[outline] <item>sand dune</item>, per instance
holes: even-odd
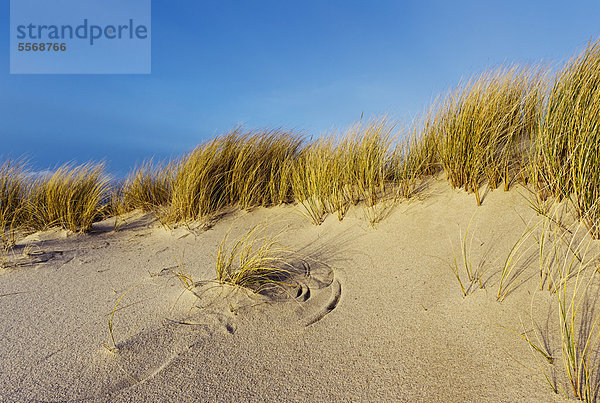
[[[551,401],[563,399],[550,389],[528,344],[508,329],[521,331],[535,323],[548,323],[547,334],[555,356],[561,356],[556,338],[553,301],[548,292],[539,291],[534,259],[523,258],[523,273],[504,302],[496,302],[499,274],[504,260],[529,223],[539,219],[525,202],[525,189],[487,193],[479,208],[470,194],[451,189],[445,181],[432,181],[423,200],[398,203],[375,229],[371,227],[358,206],[342,221],[331,215],[318,227],[302,216],[299,205],[228,213],[211,227],[165,229],[149,215],[130,214],[114,232],[114,219],[95,224],[91,235],[73,235],[60,230],[36,234],[23,241],[8,258],[10,268],[0,271],[1,337],[0,342],[0,396],[7,401],[186,401],[322,401],[326,400],[413,401]],[[196,281],[215,278],[213,254],[224,235],[239,236],[260,223],[271,233],[281,233],[280,242],[295,252],[298,290],[270,297],[239,288],[199,283],[193,290],[186,290],[173,273],[182,267]],[[471,219],[473,261],[484,266],[483,286],[464,296],[447,263]],[[110,351],[109,315],[125,292],[114,315],[113,334],[119,351]],[[567,383],[557,363],[549,371],[564,388]],[[534,297],[535,310],[529,310]]]

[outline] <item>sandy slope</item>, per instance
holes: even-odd
[[[473,196],[450,189],[445,182],[433,182],[425,200],[399,204],[375,230],[368,225],[360,208],[353,209],[341,223],[332,215],[318,228],[301,215],[296,205],[229,214],[209,229],[167,231],[148,216],[130,215],[117,233],[112,231],[112,222],[97,223],[93,234],[83,236],[54,231],[30,238],[29,257],[22,257],[22,247],[9,260],[21,266],[0,271],[0,395],[5,401],[94,399],[99,401],[246,400],[286,400],[535,401],[561,400],[548,387],[526,342],[501,326],[522,330],[521,318],[531,328],[530,301],[536,295],[535,320],[553,322],[556,315],[548,307],[548,294],[535,291],[538,280],[534,269],[523,274],[515,291],[502,303],[496,302],[498,272],[510,249],[524,231],[526,222],[535,217],[518,189],[510,192],[495,191],[488,194],[482,207],[476,208]],[[215,278],[212,255],[228,229],[233,238],[262,222],[274,233],[282,231],[281,242],[306,257],[310,274],[298,276],[303,292],[277,301],[228,287],[200,286],[196,289],[199,298],[184,290],[171,271],[180,260],[194,280]],[[464,299],[446,261],[452,257],[450,238],[457,247],[460,227],[464,230],[473,216],[473,262],[484,261],[486,285]],[[108,316],[119,297],[132,287],[115,312],[114,331],[119,353],[108,352]]]

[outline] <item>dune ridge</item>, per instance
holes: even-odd
[[[600,42],[595,42],[551,76],[545,67],[509,67],[493,70],[465,82],[434,104],[414,125],[405,128],[386,118],[361,121],[342,134],[309,140],[290,130],[247,131],[241,127],[207,142],[177,160],[161,164],[147,162],[118,187],[110,186],[101,165],[64,166],[47,175],[31,177],[25,163],[9,161],[0,167],[0,297],[2,303],[0,351],[0,398],[10,401],[334,400],[551,401],[572,397],[595,402],[600,386],[600,312],[597,308],[600,167],[598,129],[600,118]]]

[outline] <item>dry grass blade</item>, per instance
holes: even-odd
[[[109,334],[109,343],[106,347],[109,351],[113,352],[117,352],[119,350],[114,336],[114,316],[123,298],[130,292],[138,286],[136,285],[131,287],[122,294],[118,299],[113,309],[109,314],[108,322]]]
[[[526,241],[530,238],[535,227],[532,227],[527,229],[515,243],[512,247],[505,261],[500,274],[500,278],[497,296],[497,301],[503,301],[510,292],[518,278],[523,272],[523,270],[519,270],[519,263],[521,259],[532,246],[530,246],[523,251],[522,248]]]
[[[453,246],[452,247],[453,259],[452,263],[448,263],[456,278],[462,290],[463,296],[468,295],[474,288],[477,284],[479,288],[483,288],[483,263],[479,263],[474,269],[472,263],[472,247],[474,236],[470,231],[471,226],[474,216],[473,216],[469,222],[464,234],[460,233],[460,244],[461,256],[459,260]],[[464,272],[468,281],[468,286],[466,289],[461,277],[461,271],[465,271]]]

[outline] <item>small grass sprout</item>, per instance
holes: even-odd
[[[553,294],[557,314],[557,327],[560,337],[561,357],[565,375],[569,385],[566,389],[552,381],[545,370],[540,364],[540,369],[554,392],[561,390],[566,397],[572,396],[587,402],[596,401],[600,383],[598,376],[599,359],[598,350],[600,339],[600,312],[597,306],[597,297],[600,284],[597,277],[599,252],[584,224],[580,223],[574,231],[568,231],[554,224],[552,232],[547,225],[542,227],[542,233],[549,231],[549,235],[544,236],[545,242],[538,241],[538,245],[542,250],[546,244],[551,244],[552,258],[544,261],[547,265],[546,272],[552,285],[549,289]],[[550,352],[547,342],[543,342],[536,331],[535,340],[526,333],[518,334],[527,342],[534,352],[536,357],[541,354],[551,365],[557,360]],[[531,315],[533,319],[533,299],[532,297]],[[544,223],[553,223],[547,219]],[[541,250],[540,257],[545,254]]]
[[[134,285],[124,292],[118,299],[114,307],[108,316],[109,341],[106,347],[110,352],[116,353],[119,349],[116,342],[114,335],[114,316],[123,298],[130,292],[138,286]]]
[[[521,259],[532,247],[531,245],[523,250],[522,247],[531,236],[535,227],[528,227],[526,230],[513,245],[509,253],[506,258],[500,273],[500,277],[498,291],[496,298],[501,303],[511,291],[517,280],[524,271],[519,265]]]
[[[449,265],[457,280],[464,297],[473,290],[476,284],[479,288],[483,288],[483,261],[481,262],[474,268],[472,262],[472,254],[474,234],[470,232],[471,225],[474,218],[474,215],[469,222],[463,235],[461,230],[460,233],[460,258],[458,258],[453,246],[452,248],[453,256],[453,261]],[[461,271],[466,275],[466,280],[464,283],[461,277]],[[468,280],[468,287],[464,287]]]
[[[546,369],[547,365],[554,365],[556,359],[552,354],[548,339],[544,337],[540,331],[538,331],[538,327],[533,318],[534,297],[532,296],[530,307],[530,313],[532,324],[532,329],[529,331],[517,332],[512,329],[502,326],[504,328],[510,331],[524,340],[529,346],[544,377],[554,393],[558,393],[559,389],[554,376],[549,375]],[[538,359],[539,355],[545,359],[546,363],[540,363]],[[521,324],[524,330],[526,328],[521,319]],[[533,338],[531,335],[533,332]]]

